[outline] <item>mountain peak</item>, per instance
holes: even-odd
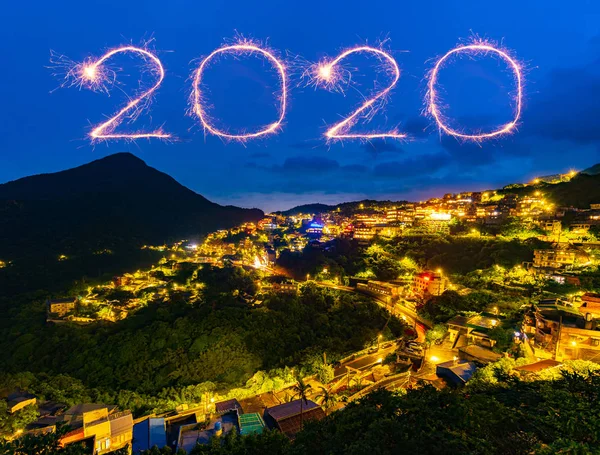
[[[6,216],[0,219],[0,257],[13,257],[29,248],[38,247],[42,238],[45,245],[56,240],[47,236],[50,231],[62,239],[72,238],[75,245],[93,239],[99,244],[104,244],[104,238],[120,238],[126,243],[136,244],[140,241],[146,243],[163,242],[168,238],[182,239],[189,235],[197,235],[219,229],[232,227],[246,221],[255,221],[263,216],[263,211],[243,209],[231,206],[224,207],[210,201],[179,183],[168,175],[149,166],[141,159],[130,153],[117,153],[74,168],[58,172],[27,177],[0,185],[0,210]],[[8,248],[17,237],[23,243],[19,246],[15,244]],[[3,242],[7,247],[3,255]]]

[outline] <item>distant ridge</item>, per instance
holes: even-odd
[[[600,203],[600,162],[576,174],[570,181],[550,183],[545,180],[552,180],[561,176],[561,174],[543,177],[539,177],[540,183],[536,185],[524,184],[511,184],[496,190],[500,193],[529,194],[539,189],[543,189],[549,199],[559,206],[571,206],[581,208],[589,208],[590,204]],[[378,206],[386,204],[390,206],[405,204],[409,201],[384,201],[362,200],[342,203],[335,205],[328,205],[316,203],[297,206],[285,211],[275,212],[287,216],[302,213],[310,213],[317,214],[337,210],[347,213],[358,209],[362,206],[367,209],[373,203]],[[494,191],[494,189],[488,189],[485,191]]]

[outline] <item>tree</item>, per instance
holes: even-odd
[[[441,340],[444,338],[447,332],[447,328],[445,324],[436,324],[431,330],[427,331],[426,336],[425,334],[425,339],[428,344],[431,344]]]
[[[304,382],[302,378],[298,377],[297,382],[292,388],[294,392],[296,397],[300,398],[300,409],[301,423],[301,427],[303,427],[303,407],[304,403],[308,404],[308,392],[312,389],[311,385]]]
[[[73,443],[62,447],[60,443],[60,438],[71,429],[65,425],[59,425],[55,432],[39,435],[27,434],[17,439],[9,441],[4,441],[0,440],[0,455],[86,455],[90,452],[84,443]],[[121,449],[111,452],[112,455],[127,455],[130,449],[126,447]]]
[[[320,387],[321,393],[315,397],[318,400],[320,400],[320,404],[324,407],[326,414],[328,414],[329,409],[336,404],[338,400],[336,396],[332,394],[330,388]]]

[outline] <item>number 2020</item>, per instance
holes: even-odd
[[[280,128],[286,114],[289,78],[285,65],[271,50],[251,41],[241,41],[234,44],[220,47],[203,59],[192,75],[191,113],[197,116],[206,133],[226,139],[237,140],[248,140],[276,133]],[[478,40],[466,45],[461,45],[452,49],[436,61],[429,74],[426,100],[427,112],[437,125],[441,132],[461,139],[479,141],[509,133],[515,128],[521,115],[523,78],[521,66],[509,52],[489,42]],[[236,134],[216,127],[208,115],[203,96],[202,83],[205,70],[214,58],[223,54],[246,55],[257,55],[267,60],[277,72],[281,85],[277,120],[254,131]],[[461,54],[473,56],[482,55],[491,55],[504,61],[513,73],[516,87],[513,105],[514,114],[512,120],[494,130],[485,132],[466,133],[450,126],[438,99],[438,75],[450,58]],[[143,47],[123,46],[110,50],[98,59],[91,59],[70,68],[67,76],[72,79],[71,85],[78,85],[94,90],[107,90],[106,84],[116,81],[116,74],[108,69],[105,63],[117,54],[133,54],[147,62],[155,79],[153,84],[134,97],[107,120],[95,126],[89,134],[92,141],[104,140],[153,138],[168,139],[173,136],[160,128],[151,132],[122,133],[115,131],[125,119],[133,120],[148,106],[150,99],[165,79],[165,71],[161,61],[154,53]],[[369,54],[379,59],[392,79],[386,87],[376,91],[342,120],[328,128],[324,134],[327,140],[370,139],[404,139],[409,135],[395,129],[385,132],[372,132],[358,133],[352,132],[353,127],[360,119],[368,119],[380,108],[400,79],[401,73],[397,62],[390,54],[379,48],[367,46],[358,46],[344,51],[336,57],[312,65],[304,72],[316,86],[330,90],[337,90],[347,71],[341,67],[341,62],[351,55],[360,53]]]

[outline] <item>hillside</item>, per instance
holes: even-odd
[[[506,187],[498,192],[505,194],[510,193],[521,195],[526,195],[534,193],[536,191],[542,191],[550,201],[551,201],[557,206],[570,206],[584,209],[588,209],[592,203],[600,203],[600,174],[591,175],[591,174],[581,172],[567,182],[555,183],[541,183],[537,185],[517,185]]]
[[[510,194],[527,195],[539,190],[544,192],[550,201],[559,206],[571,206],[586,209],[593,203],[600,203],[600,163],[580,172],[568,182],[552,183],[542,182],[536,185],[516,184],[508,185],[501,189],[497,190],[500,194]],[[346,213],[354,212],[361,207],[368,209],[371,204],[392,206],[401,205],[408,201],[384,201],[363,200],[342,203],[335,205],[327,205],[318,203],[301,205],[279,213],[286,216],[295,215],[299,213],[322,213],[337,210]],[[492,188],[486,191],[494,191]]]
[[[408,202],[404,200],[400,201],[379,200],[365,199],[365,200],[345,202],[335,205],[329,205],[316,203],[297,206],[282,212],[275,212],[287,216],[295,215],[301,213],[315,213],[313,214],[323,213],[336,210],[344,214],[350,214],[358,210],[369,209],[370,206],[378,206],[376,207],[387,206],[391,207],[404,204]]]
[[[156,244],[188,237],[197,237],[205,233],[261,218],[263,214],[261,210],[218,205],[178,183],[170,176],[150,167],[140,159],[129,153],[119,153],[75,168],[55,173],[32,176],[0,185],[0,258],[5,261],[12,261],[15,267],[25,263],[38,265],[45,262],[55,267],[57,255],[81,257],[93,255],[100,256],[99,252],[110,250],[110,254],[125,250],[138,249],[143,243]],[[93,261],[89,261],[88,269],[93,269]],[[100,262],[108,260],[97,258]]]
[[[595,165],[580,172],[583,174],[594,175],[600,174],[600,163],[599,163]]]

